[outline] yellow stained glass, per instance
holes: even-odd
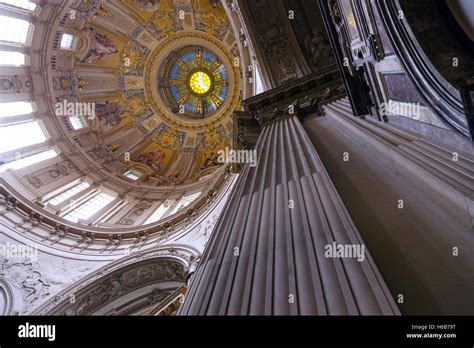
[[[189,81],[189,85],[192,91],[197,94],[204,94],[209,91],[209,90],[211,86],[211,81],[210,76],[206,73],[202,71],[195,71],[191,76]]]

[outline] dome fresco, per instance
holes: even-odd
[[[179,10],[172,1],[148,2],[125,1],[118,4],[101,3],[94,15],[84,14],[87,20],[83,23],[68,21],[63,32],[75,38],[62,37],[76,44],[74,49],[59,50],[58,55],[63,62],[74,62],[75,69],[71,74],[63,70],[53,78],[59,97],[67,99],[73,97],[80,102],[95,103],[95,117],[82,117],[83,128],[75,129],[75,141],[82,144],[87,156],[104,169],[108,176],[112,173],[120,180],[156,188],[194,184],[211,175],[222,166],[213,159],[217,151],[229,145],[232,135],[232,112],[241,108],[241,84],[239,67],[233,67],[230,62],[239,55],[234,33],[228,29],[229,21],[222,6],[212,6],[206,1],[192,1],[192,12],[195,16],[192,25],[176,20],[179,16]],[[207,29],[217,17],[219,25],[212,35]],[[118,31],[112,29],[120,17],[124,26]],[[148,30],[140,29],[143,22],[148,23]],[[132,176],[123,173],[135,172]]]
[[[193,119],[201,119],[207,117],[220,108],[228,95],[229,75],[227,69],[222,61],[216,54],[201,46],[187,46],[172,52],[164,63],[164,67],[159,79],[159,85],[169,106],[175,114],[181,115]]]
[[[183,221],[188,211],[208,201],[208,194],[214,195],[228,184],[229,170],[227,165],[216,160],[217,152],[230,146],[233,134],[233,112],[242,109],[242,100],[252,93],[242,71],[249,65],[248,60],[236,65],[233,60],[242,58],[241,47],[223,5],[205,0],[188,1],[186,6],[178,6],[175,0],[150,1],[128,0],[107,1],[97,0],[76,0],[69,4],[61,3],[63,14],[54,21],[55,31],[44,33],[25,20],[8,17],[11,23],[2,35],[16,45],[35,46],[39,50],[34,54],[21,54],[8,51],[0,57],[4,61],[21,60],[33,70],[45,72],[38,78],[32,79],[22,75],[14,81],[4,80],[6,87],[22,86],[22,94],[1,107],[11,110],[12,116],[2,130],[12,139],[23,139],[21,132],[28,141],[10,141],[8,147],[0,149],[0,172],[13,172],[21,169],[26,192],[34,192],[39,205],[69,226],[86,225],[96,228],[132,229],[136,226]],[[26,2],[27,7],[18,7],[19,12],[30,11],[33,16],[42,16],[50,8]],[[32,100],[22,96],[34,91],[44,93]],[[16,11],[15,3],[6,5]],[[36,59],[40,53],[49,56]]]

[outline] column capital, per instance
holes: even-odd
[[[279,87],[247,99],[243,101],[245,111],[234,112],[234,124],[236,128],[234,135],[234,146],[237,148],[253,148],[259,133],[265,125],[286,117],[296,116],[301,119],[310,114],[320,114],[319,110],[321,105],[335,99],[339,98],[345,94],[341,78],[336,66],[334,65],[304,77],[289,82]]]

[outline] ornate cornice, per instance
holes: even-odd
[[[4,179],[0,177],[0,217],[10,228],[33,242],[52,248],[51,253],[58,253],[65,252],[71,254],[94,256],[120,255],[138,252],[174,239],[186,234],[205,219],[225,196],[233,180],[229,177],[230,171],[226,170],[220,190],[212,189],[204,196],[190,204],[181,214],[160,220],[156,223],[147,225],[126,227],[119,225],[113,228],[97,227],[72,223],[46,211],[39,206],[26,199],[9,185]],[[13,219],[7,218],[10,214],[15,214]]]
[[[163,284],[174,289],[186,283],[187,271],[190,266],[198,261],[199,255],[197,251],[179,246],[169,246],[155,249],[155,250],[128,256],[113,262],[97,270],[68,287],[35,310],[33,314],[38,315],[90,315],[107,304],[138,289],[151,285],[158,285]]]
[[[320,114],[321,105],[338,98],[344,95],[345,93],[339,73],[336,66],[334,65],[299,79],[286,83],[283,85],[243,101],[245,111],[241,112],[234,112],[234,128],[233,143],[234,149],[250,149],[254,147],[262,127],[281,118],[295,116],[303,118],[311,114]]]

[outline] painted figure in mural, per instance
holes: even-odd
[[[181,178],[180,177],[180,173],[179,171],[175,171],[175,172],[168,176],[164,176],[158,177],[157,185],[178,185],[183,183],[185,181]]]
[[[306,35],[305,40],[305,47],[308,52],[311,56],[313,65],[317,65],[321,62],[319,61],[325,59],[331,54],[331,50],[324,35],[324,31],[319,29],[313,29],[312,34]]]
[[[208,158],[207,157],[200,169],[201,171],[205,171],[207,169],[217,166],[221,165],[220,164],[218,161],[218,156],[216,153],[212,152]]]
[[[82,61],[82,63],[90,63],[101,60],[110,56],[118,52],[118,50],[112,40],[109,39],[106,35],[99,32],[95,28],[90,28],[93,38],[93,42],[90,51]]]
[[[107,102],[102,102],[96,103],[96,107],[95,112],[98,120],[100,133],[103,134],[107,132],[115,126],[121,123],[121,115],[124,110],[122,106],[118,103],[105,101]]]
[[[162,168],[163,160],[164,160],[166,155],[163,151],[156,149],[157,150],[153,150],[142,153],[137,159],[137,162],[139,162],[147,165],[152,168],[155,172],[159,173]]]

